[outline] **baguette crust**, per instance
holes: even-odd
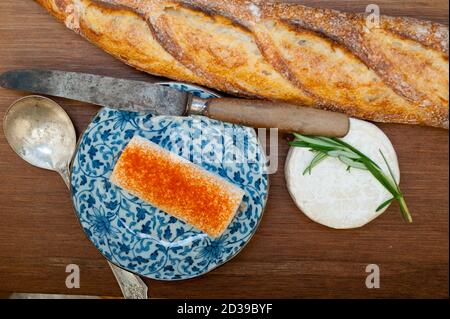
[[[267,1],[215,0],[36,0],[70,28],[111,54],[132,66],[153,74],[215,88],[236,95],[282,101],[344,112],[352,116],[373,121],[427,125],[448,129],[449,71],[448,62],[448,27],[435,23],[408,18],[397,18],[382,16],[379,27],[368,29],[365,15],[345,13],[332,10],[305,7],[297,4],[272,3]]]

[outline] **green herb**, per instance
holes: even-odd
[[[367,170],[391,193],[393,197],[380,205],[377,209],[377,212],[391,204],[394,200],[398,200],[403,217],[409,224],[413,221],[404,197],[394,176],[393,172],[382,151],[380,152],[388,168],[389,174],[386,174],[374,161],[352,146],[340,139],[314,136],[306,136],[294,133],[296,140],[288,143],[294,147],[308,148],[316,155],[303,173],[304,175],[308,173],[311,174],[312,170],[324,160],[328,157],[333,157],[338,159],[347,166],[347,170],[356,169]]]

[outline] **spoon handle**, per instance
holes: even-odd
[[[123,294],[126,299],[148,299],[148,288],[140,277],[117,266],[108,261],[109,266],[110,266]]]
[[[65,167],[61,168],[58,172],[62,178],[70,192],[71,187],[70,172],[68,165]]]
[[[120,288],[125,299],[148,299],[148,287],[140,277],[117,266],[108,261],[109,266],[111,268]],[[60,174],[69,190],[71,189],[70,172],[68,165],[58,170],[59,175]]]

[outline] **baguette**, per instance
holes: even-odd
[[[219,237],[227,228],[238,210],[244,195],[244,191],[238,187],[177,155],[141,137],[135,136],[129,143],[122,153],[109,179],[112,183],[171,215],[188,223],[212,237]]]
[[[325,9],[311,8],[300,5],[264,1],[220,0],[36,0],[70,28],[129,65],[152,74],[177,80],[195,83],[240,96],[287,102],[342,112],[354,117],[380,122],[426,125],[448,129],[449,74],[448,57],[448,26],[409,18],[382,16],[378,27],[368,28],[365,15],[346,13]]]

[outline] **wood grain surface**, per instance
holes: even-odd
[[[311,221],[296,208],[286,190],[283,172],[283,166],[288,148],[283,136],[280,140],[279,171],[271,177],[271,192],[266,212],[257,233],[243,252],[229,263],[200,278],[179,282],[162,282],[147,280],[151,296],[157,298],[200,298],[204,297],[257,298],[326,298],[419,297],[448,298],[449,225],[449,206],[448,131],[429,128],[394,125],[380,125],[397,148],[402,174],[402,186],[414,218],[414,224],[408,225],[403,222],[398,208],[395,204],[382,216],[362,229],[347,231],[330,230]],[[102,295],[121,296],[120,291],[106,262],[84,235],[73,212],[69,195],[62,180],[54,173],[34,168],[19,159],[10,149],[3,134],[0,135],[0,295],[17,292]],[[15,68],[36,67],[89,72],[135,79],[149,79],[148,75],[136,71],[115,60],[58,23],[32,0],[1,0],[0,5],[0,72]],[[448,0],[419,1],[377,0],[383,14],[415,16],[448,24]],[[80,134],[97,111],[96,107],[61,99],[56,99],[68,112]],[[373,1],[345,0],[308,0],[301,3],[350,11],[362,11]],[[81,269],[81,289],[68,290],[65,285],[65,269],[67,264],[78,264]],[[373,263],[379,265],[381,270],[381,288],[370,290],[365,287],[366,266]],[[24,94],[0,89],[0,117],[4,115],[9,105]]]

